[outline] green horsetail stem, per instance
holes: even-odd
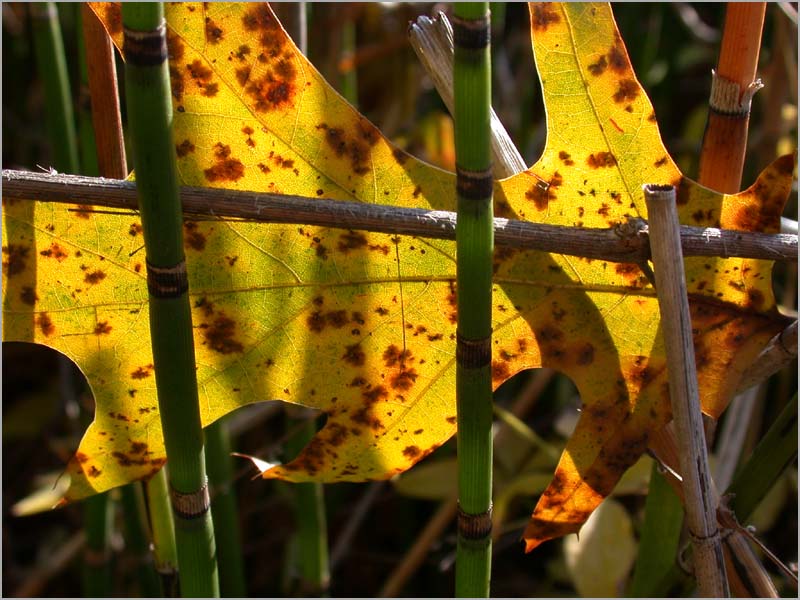
[[[124,514],[124,528],[126,552],[135,560],[139,595],[145,597],[158,597],[163,595],[153,563],[153,559],[150,549],[150,539],[142,482],[135,481],[120,488],[121,502]],[[88,596],[92,597],[109,597],[107,596]]]
[[[30,4],[30,8],[36,60],[40,78],[43,82],[47,130],[53,157],[53,165],[57,171],[75,174],[81,173],[80,166],[73,104],[62,33],[56,4],[51,2]],[[83,504],[84,529],[86,536],[86,546],[82,568],[82,590],[85,597],[106,597],[112,593],[112,581],[110,541],[113,524],[114,504],[110,501],[109,494],[105,493],[88,498]],[[75,389],[72,365],[66,357],[60,355],[62,385],[67,401],[74,401]],[[83,174],[96,175],[96,171],[84,171]]]
[[[75,174],[79,173],[79,164],[76,128],[62,35],[55,3],[51,2],[31,3],[30,10],[36,60],[41,79],[43,83],[46,108],[46,121],[50,139],[52,141],[53,165],[58,171]]]
[[[223,417],[205,428],[206,452],[206,460],[212,501],[211,505],[213,517],[215,537],[218,554],[218,564],[221,596],[235,598],[245,597],[247,593],[241,538],[238,519],[237,498],[234,488],[234,469],[231,459],[230,436],[226,422],[227,417]]]
[[[488,3],[456,3],[453,21],[455,54],[454,65],[455,139],[457,172],[457,307],[458,311],[456,388],[458,417],[458,485],[459,489],[458,540],[456,566],[456,596],[461,597],[488,597],[490,588],[491,556],[492,440],[491,335],[492,259],[494,242],[492,198],[493,184],[490,148],[490,23]]]
[[[215,542],[205,466],[203,435],[200,418],[187,272],[183,246],[182,209],[179,197],[174,138],[172,128],[172,107],[167,59],[166,28],[162,5],[158,3],[122,3],[127,108],[146,254],[151,340],[160,414],[169,468],[169,492],[174,518],[181,594],[188,597],[215,597],[219,595]]]
[[[797,394],[795,393],[758,444],[747,461],[740,469],[725,494],[732,494],[730,505],[740,523],[745,524],[752,514],[786,468],[794,462],[797,456],[798,434],[798,411]]]
[[[163,595],[167,597],[175,597],[179,595],[177,581],[178,568],[174,521],[169,499],[167,476],[168,467],[166,466],[145,482],[146,497],[149,510],[153,545],[154,565],[160,579]]]

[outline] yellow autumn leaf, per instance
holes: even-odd
[[[386,478],[409,468],[455,433],[455,266],[453,242],[313,227],[189,220],[185,227],[203,425],[245,404],[276,398],[324,410],[327,424],[294,462],[269,468],[263,475],[295,481],[358,481]],[[454,176],[423,163],[394,148],[376,128],[338,96],[291,43],[265,4],[167,4],[178,169],[184,184],[279,192],[306,196],[447,210],[455,207]],[[496,251],[493,372],[495,387],[521,369],[548,365],[571,376],[584,402],[581,420],[535,513],[528,546],[577,529],[646,447],[648,434],[670,418],[656,294],[639,267],[500,248]],[[99,408],[69,468],[72,484],[66,498],[74,500],[154,473],[165,460],[152,371],[140,224],[135,216],[76,212],[69,207],[21,202],[6,205],[3,222],[4,339],[40,342],[69,355],[88,377]],[[542,158],[527,172],[496,184],[497,214],[544,223],[603,228],[644,214],[642,183],[677,183],[683,222],[752,230],[774,230],[790,186],[792,159],[780,159],[747,191],[732,197],[713,193],[682,177],[662,146],[651,105],[635,79],[608,5],[536,5],[532,9],[533,42],[548,114],[548,143]],[[718,415],[726,403],[742,368],[781,327],[770,286],[770,262],[733,259],[690,259],[687,265],[705,411]],[[114,8],[96,7],[119,44],[119,20]]]

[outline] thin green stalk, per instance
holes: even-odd
[[[342,49],[341,56],[349,58],[347,65],[341,74],[340,81],[342,96],[355,107],[358,102],[358,96],[357,73],[355,62],[357,45],[356,34],[355,16],[352,10],[345,12],[346,16],[341,29],[341,39]]]
[[[30,10],[37,67],[43,82],[46,107],[46,122],[52,144],[54,166],[58,171],[68,173],[79,173],[79,163],[74,115],[62,35],[55,2],[31,3]]]
[[[207,450],[207,466],[212,499],[211,507],[214,518],[214,530],[217,547],[221,597],[245,597],[247,593],[238,517],[237,498],[233,487],[234,471],[230,455],[230,439],[225,417],[216,421],[205,429],[205,435]]]
[[[136,570],[139,592],[142,597],[160,597],[162,593],[158,577],[154,568],[152,555],[150,551],[150,537],[148,529],[146,511],[141,482],[133,482],[121,487],[121,503],[124,514],[124,523],[125,541],[127,553],[136,561]]]
[[[82,592],[84,598],[106,598],[111,596],[113,587],[112,580],[110,538],[113,530],[114,504],[110,499],[108,492],[87,498],[84,502],[83,511],[83,524],[86,537],[86,546],[82,574]]]
[[[96,143],[91,111],[91,99],[88,80],[88,72],[86,58],[86,46],[83,35],[79,33],[77,37],[80,79],[79,80],[78,109],[78,136],[80,151],[81,174],[92,176],[100,175],[98,164]],[[76,31],[81,32],[83,28],[82,24],[83,18],[81,4],[76,3],[74,12],[77,24]]]
[[[31,4],[30,9],[37,65],[44,87],[47,127],[56,170],[76,174],[80,172],[72,98],[63,41],[57,7],[53,2]],[[86,545],[82,570],[82,590],[84,597],[108,597],[112,590],[112,573],[110,539],[113,526],[114,505],[107,494],[100,494],[87,499],[83,504],[83,515]],[[62,364],[63,389],[67,402],[76,402],[73,367],[67,358],[62,356],[60,360]],[[88,176],[97,172],[87,172]]]
[[[745,523],[781,474],[797,458],[798,432],[798,409],[797,394],[795,393],[754,450],[749,459],[735,476],[726,493],[734,495],[730,505],[740,523]]]
[[[290,548],[290,577],[295,576],[299,580],[296,590],[291,590],[302,596],[322,596],[327,594],[330,578],[328,538],[323,485],[315,482],[291,484],[295,529]],[[299,453],[316,433],[317,429],[314,418],[297,416],[296,411],[286,410],[289,422],[298,425],[297,431],[287,441],[286,449],[288,454],[293,456]],[[306,420],[302,424],[300,418]]]
[[[683,522],[683,508],[680,500],[659,470],[658,463],[654,463],[651,472],[649,489],[645,506],[645,518],[642,530],[637,560],[627,595],[631,597],[664,597],[669,590],[663,587],[667,583],[679,551],[680,536]]]
[[[190,597],[216,597],[219,593],[215,542],[205,466],[203,435],[200,418],[187,272],[183,246],[182,209],[179,197],[172,125],[172,108],[167,60],[166,29],[162,5],[158,3],[123,3],[124,44],[127,106],[147,264],[151,341],[160,415],[169,467],[169,484],[175,524],[181,594]]]
[[[173,515],[169,500],[167,476],[167,467],[164,467],[145,483],[146,494],[149,511],[153,545],[155,568],[161,579],[162,590],[166,597],[178,597],[177,582],[178,560]]]
[[[488,597],[490,589],[491,549],[492,450],[491,321],[493,226],[491,157],[490,152],[490,108],[491,100],[488,2],[478,3],[456,3],[453,22],[455,48],[454,71],[455,134],[457,173],[457,289],[458,303],[456,388],[458,419],[459,518],[456,569],[456,595],[460,597]]]

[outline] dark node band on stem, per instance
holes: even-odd
[[[487,511],[477,514],[471,514],[464,512],[459,503],[458,510],[458,518],[457,525],[459,535],[466,540],[477,540],[488,539],[492,530],[492,506],[491,503]]]
[[[482,368],[489,365],[491,361],[491,336],[482,339],[476,340],[467,339],[457,332],[456,336],[457,338],[456,352],[457,364],[465,368],[472,369]]]
[[[161,24],[153,30],[147,31],[141,31],[124,28],[123,54],[127,63],[132,65],[144,67],[162,65],[168,58],[166,35],[166,22],[162,20]]]
[[[184,493],[176,491],[170,484],[170,498],[175,515],[185,520],[196,519],[206,514],[210,507],[210,497],[207,478],[202,487],[196,491],[191,493]]]
[[[181,296],[188,291],[188,280],[187,269],[185,260],[183,260],[171,267],[157,267],[146,261],[148,291],[154,298],[176,298]]]
[[[490,44],[490,19],[488,14],[476,19],[464,19],[454,15],[451,19],[453,28],[454,48],[475,51],[484,49]]]
[[[456,173],[457,177],[456,186],[458,195],[464,199],[473,200],[487,200],[492,196],[494,180],[491,169],[480,171],[473,171],[465,169],[457,165]]]

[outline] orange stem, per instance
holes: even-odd
[[[755,80],[766,6],[765,2],[744,3],[728,2],[718,67],[713,77],[709,116],[702,147],[698,180],[701,184],[724,193],[736,193],[740,189],[747,143],[751,96],[761,87],[760,81]]]
[[[87,72],[91,99],[92,119],[94,128],[99,171],[102,176],[115,179],[125,179],[127,175],[126,157],[122,129],[115,60],[112,42],[97,16],[85,2],[82,6],[83,30],[86,52]]]

